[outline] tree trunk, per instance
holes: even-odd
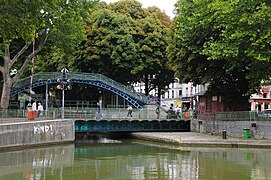
[[[11,90],[13,85],[23,73],[25,69],[30,61],[34,56],[35,55],[40,52],[48,38],[48,34],[42,38],[38,47],[35,51],[31,53],[26,57],[18,71],[18,72],[14,77],[10,77],[10,71],[13,64],[18,61],[18,59],[28,48],[31,43],[29,43],[25,44],[17,54],[11,59],[10,55],[9,46],[8,45],[5,49],[5,56],[3,56],[4,63],[2,67],[0,64],[0,70],[3,76],[3,86],[1,98],[0,107],[3,109],[7,109],[9,105],[10,96]]]
[[[1,100],[1,104],[0,104],[2,109],[7,109],[9,105],[10,95],[12,87],[12,78],[8,78],[4,81],[3,86]]]

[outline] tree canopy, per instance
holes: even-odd
[[[84,17],[88,11],[86,10],[92,3],[92,1],[80,0],[73,0],[69,1],[63,0],[41,0],[37,1],[29,0],[25,1],[15,0],[9,1],[1,0],[0,13],[0,53],[1,57],[0,62],[0,71],[3,77],[3,87],[1,101],[1,108],[8,108],[10,92],[12,86],[24,72],[32,58],[42,50],[46,43],[62,52],[73,52],[78,44],[85,38],[84,27]],[[18,73],[14,76],[10,76],[10,72],[11,68],[18,68]],[[50,62],[50,59],[45,60]]]
[[[170,58],[173,68],[177,73],[178,77],[185,82],[192,81],[197,84],[210,83],[209,91],[213,94],[236,97],[244,95],[257,87],[262,79],[270,79],[271,35],[271,12],[270,1],[264,0],[255,1],[253,0],[234,0],[230,1],[224,0],[219,1],[205,0],[198,1],[184,0],[179,0],[177,6],[178,13],[174,21],[172,32],[172,43],[168,48],[168,57]]]
[[[166,48],[169,42],[169,31],[170,19],[163,13],[159,9],[154,7],[147,9],[142,8],[142,4],[133,0],[122,0],[118,2],[108,4],[101,3],[90,16],[87,21],[87,26],[86,30],[87,36],[87,41],[81,46],[76,59],[75,60],[74,65],[79,70],[87,72],[92,72],[101,73],[123,83],[129,83],[141,81],[144,81],[146,86],[146,95],[153,88],[159,85],[163,88],[171,82],[173,77],[173,73],[168,67],[168,63],[166,55]],[[159,76],[160,80],[156,80]]]

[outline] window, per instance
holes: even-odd
[[[188,97],[188,87],[186,87],[186,97]]]
[[[182,96],[182,90],[179,90],[179,96]]]
[[[174,98],[174,90],[172,90],[172,98]]]
[[[263,93],[263,98],[267,98],[267,93]]]
[[[169,93],[168,91],[167,96],[168,94],[168,98],[170,98]]]

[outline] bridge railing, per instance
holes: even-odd
[[[94,81],[98,81],[103,83],[116,89],[120,90],[120,91],[133,97],[142,101],[147,102],[148,100],[147,96],[144,96],[135,91],[134,89],[128,86],[126,86],[116,81],[105,76],[101,74],[87,73],[83,73],[79,72],[77,73],[69,73],[67,76],[67,78],[74,79],[88,80]]]
[[[190,112],[185,112],[181,113],[177,116],[176,114],[171,115],[165,112],[161,112],[158,118],[154,110],[149,110],[145,109],[141,110],[134,109],[132,115],[134,117],[127,117],[127,112],[126,108],[105,108],[101,109],[99,115],[96,108],[87,108],[81,107],[83,108],[73,107],[66,107],[64,113],[66,119],[71,119],[94,120],[100,120],[104,119],[108,120],[112,119],[113,120],[120,119],[118,120],[125,119],[135,119],[142,120],[155,119],[159,120],[172,119],[189,119],[196,116]],[[197,115],[197,118],[203,120],[213,120],[217,121],[222,120],[245,121],[270,121],[271,117],[267,116],[268,117],[262,117],[260,113],[253,112],[249,111],[241,111],[239,112],[234,112],[220,113],[208,115],[200,115],[202,114]],[[17,109],[0,110],[0,123],[11,122],[24,121],[28,121],[27,114],[28,114],[27,110]],[[48,119],[61,119],[61,108],[51,108],[47,111],[43,111],[43,116],[34,118],[37,120]]]
[[[28,112],[27,110],[19,109],[15,109],[1,110],[0,108],[0,123],[20,122],[21,122],[30,120],[28,118]],[[57,110],[52,110],[48,111],[44,111],[42,116],[40,117],[35,117],[36,120],[49,119],[47,120],[59,119],[58,114],[59,114]],[[38,114],[37,112],[36,115]]]
[[[127,117],[128,113],[126,108],[105,108],[101,109],[99,113],[96,108],[86,108],[70,107],[66,107],[64,113],[64,119],[71,119],[94,120],[100,120],[104,119],[109,120],[135,119],[140,120],[151,120],[155,119],[159,120],[172,119],[190,119],[185,117],[184,113],[180,113],[179,116],[175,115],[174,116],[166,113],[160,113],[158,117],[155,111],[146,109],[140,110],[135,109],[132,113],[132,117]],[[0,110],[0,123],[11,122],[24,121],[28,121],[28,110],[12,109],[6,110]],[[60,108],[51,108],[47,111],[43,112],[42,116],[38,117],[38,112],[36,112],[36,116],[35,120],[39,120],[48,119],[52,120],[55,119],[61,119],[62,112]]]
[[[132,88],[128,86],[126,86],[103,75],[99,74],[89,73],[75,72],[71,72],[66,74],[66,78],[71,79],[75,79],[83,81],[95,81],[103,83],[116,89],[136,99],[144,102],[148,102],[148,97],[141,94],[137,92]],[[49,79],[59,79],[63,78],[63,74],[60,72],[42,72],[35,74],[33,77],[33,82],[44,81],[48,80]],[[28,77],[17,81],[14,88],[18,88],[26,86],[30,84],[30,77]]]

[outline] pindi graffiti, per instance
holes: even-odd
[[[34,126],[34,134],[37,134],[38,132],[38,134],[50,132],[53,133],[53,125],[41,125],[43,126],[37,125],[39,126]]]

